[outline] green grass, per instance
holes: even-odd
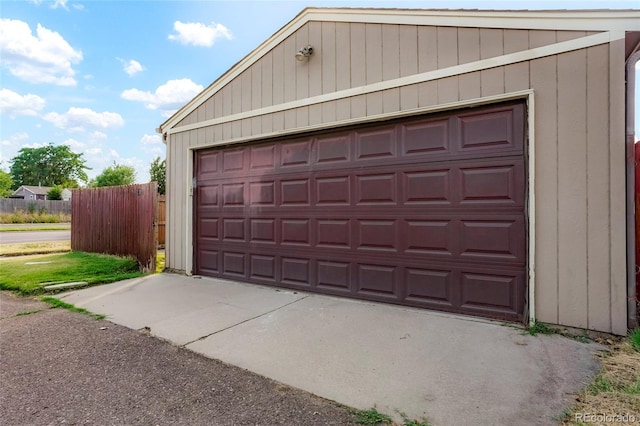
[[[629,341],[633,349],[640,352],[640,328],[637,328],[629,333]]]
[[[11,227],[0,227],[0,232],[15,232],[36,231],[44,231],[65,230],[69,230],[72,228],[68,223],[63,225],[45,225],[33,226]]]
[[[614,388],[613,384],[607,379],[601,375],[595,377],[593,382],[588,386],[587,391],[593,395],[597,395],[602,392],[613,392]]]
[[[52,308],[60,308],[65,309],[69,311],[78,313],[90,316],[97,320],[102,320],[107,316],[100,314],[95,314],[83,308],[79,308],[71,304],[62,301],[56,298],[50,297],[42,297],[42,301],[50,304]]]
[[[356,419],[357,423],[365,425],[391,424],[392,420],[390,416],[378,412],[375,407],[368,410],[358,410],[354,412]]]
[[[68,282],[79,281],[85,281],[90,285],[102,283],[108,283],[141,276],[136,259],[123,258],[107,255],[79,252],[71,252],[69,253],[5,260],[0,261],[0,289],[15,291],[24,295],[41,294],[45,292],[40,283],[56,281]]]
[[[539,334],[546,334],[544,335],[560,333],[559,330],[555,328],[549,327],[543,323],[537,321],[532,323],[526,330],[530,335],[535,336]]]

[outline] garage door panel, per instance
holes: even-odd
[[[349,175],[342,175],[344,176],[317,177],[314,179],[315,183],[316,195],[315,204],[319,206],[333,207],[338,206],[350,206],[352,197],[351,194],[351,180]]]
[[[362,205],[395,204],[397,187],[396,180],[396,175],[393,173],[374,173],[376,174],[358,175],[355,177],[356,185],[356,205]]]
[[[280,221],[281,225],[281,245],[293,245],[298,246],[311,247],[311,219],[283,219]]]
[[[326,289],[345,293],[350,291],[352,281],[351,276],[351,263],[347,262],[333,261],[327,261],[319,260],[317,263],[317,287],[321,289]]]
[[[283,256],[281,259],[282,283],[300,286],[304,286],[308,287],[312,285],[312,279],[313,275],[311,265],[312,267],[310,259],[287,257]]]
[[[349,133],[332,137],[316,138],[315,149],[315,163],[319,165],[325,165],[333,167],[349,162],[351,159],[351,147],[350,136]]]
[[[252,243],[267,244],[275,245],[276,241],[276,220],[273,218],[252,218],[250,221],[250,240]]]
[[[274,283],[276,282],[276,256],[250,254],[250,278],[263,281],[268,281]]]
[[[293,167],[308,166],[310,163],[311,145],[311,141],[305,141],[301,142],[295,142],[286,144],[281,146],[281,157],[280,166],[284,168]]]
[[[523,319],[526,284],[526,235],[525,208],[526,180],[524,156],[524,109],[520,103],[373,125],[231,148],[220,148],[196,153],[195,273],[365,299],[513,320]]]
[[[404,220],[405,229],[403,236],[406,242],[405,249],[407,253],[421,254],[452,257],[454,255],[453,238],[455,230],[451,220]]]
[[[396,131],[395,127],[385,127],[367,131],[360,131],[356,133],[355,140],[355,144],[356,160],[365,160],[395,157],[396,153]]]
[[[524,226],[521,218],[515,217],[512,219],[506,218],[499,220],[477,218],[473,220],[462,220],[460,237],[461,255],[462,258],[474,257],[488,260],[501,261],[511,260],[517,263],[524,264],[525,256],[521,242],[524,237],[522,233]]]
[[[222,239],[224,243],[229,242],[238,242],[245,243],[245,224],[246,222],[244,218],[240,217],[238,218],[226,218],[222,219]]]
[[[250,169],[256,171],[263,172],[272,171],[275,169],[276,151],[276,145],[275,144],[271,145],[250,147]]]
[[[358,249],[368,251],[372,250],[390,252],[397,252],[398,243],[397,240],[398,229],[396,220],[358,220],[357,224],[358,236]]]
[[[461,308],[470,310],[491,312],[498,316],[501,313],[515,315],[522,309],[524,296],[520,290],[523,278],[521,274],[510,275],[505,273],[496,273],[462,272],[461,277]]]
[[[223,151],[222,154],[222,172],[230,172],[243,170],[244,164],[245,149],[233,149],[235,150]]]
[[[421,304],[434,304],[445,307],[453,307],[451,292],[454,283],[452,280],[454,273],[450,270],[442,270],[415,268],[405,267],[406,300]]]
[[[459,169],[459,187],[461,203],[465,204],[472,203],[477,203],[510,204],[521,205],[523,201],[522,196],[522,189],[524,182],[522,178],[523,170],[522,163],[495,166],[486,166],[466,167]]]
[[[407,172],[402,173],[404,181],[402,186],[404,195],[403,200],[405,205],[451,205],[452,201],[451,186],[451,170],[423,170]]]
[[[357,293],[362,294],[399,300],[397,281],[397,267],[384,265],[357,264]]]
[[[257,206],[260,207],[270,206],[275,207],[276,187],[274,180],[269,181],[253,182],[249,183],[249,204],[253,207]]]
[[[311,197],[310,192],[310,185],[308,177],[303,179],[298,179],[282,180],[280,183],[280,195],[279,200],[280,206],[303,206],[307,207],[310,206]]]
[[[240,278],[246,278],[246,254],[242,253],[234,252],[224,252],[222,255],[222,272],[227,276],[235,277]]]
[[[318,219],[314,222],[316,223],[317,247],[333,249],[347,249],[351,248],[351,238],[352,232],[350,219]]]
[[[516,150],[521,152],[524,142],[522,121],[520,117],[524,114],[522,106],[515,106],[501,109],[499,108],[491,112],[483,111],[460,115],[457,122],[459,135],[459,152],[474,152],[480,150],[484,152]]]
[[[449,119],[442,119],[435,121],[420,122],[412,124],[400,125],[402,153],[402,155],[407,157],[422,156],[427,156],[437,154],[445,154],[449,153]]]
[[[208,275],[211,274],[216,275],[220,272],[219,269],[219,251],[215,250],[211,250],[201,249],[198,253],[196,260],[198,265],[202,265],[201,272]]]
[[[223,207],[233,207],[244,206],[244,191],[245,183],[228,183],[222,185],[222,201]]]

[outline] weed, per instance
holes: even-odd
[[[18,316],[23,316],[32,314],[37,313],[42,311],[40,310],[32,310],[28,311],[22,311],[15,314],[16,318]]]
[[[48,303],[54,308],[60,308],[90,316],[97,320],[102,320],[107,316],[100,314],[95,314],[83,308],[79,308],[71,304],[62,301],[56,298],[50,297],[43,297],[41,300],[44,302]]]
[[[573,336],[574,340],[575,340],[581,343],[590,343],[591,341],[586,331],[583,331],[582,334],[577,335]]]
[[[640,328],[637,328],[629,333],[629,341],[631,345],[636,351],[640,351]]]
[[[385,414],[378,412],[375,407],[368,410],[358,410],[354,412],[356,419],[357,423],[365,425],[370,425],[389,424],[393,423],[391,417]]]
[[[640,380],[637,381],[631,385],[625,387],[623,391],[628,394],[633,395],[640,395]]]
[[[560,329],[549,327],[543,323],[536,321],[534,321],[526,330],[530,335],[535,336],[539,334],[544,334],[546,335],[560,333]]]
[[[421,420],[415,419],[411,419],[404,413],[398,410],[395,411],[402,417],[404,426],[429,426],[430,424],[427,419],[423,418]]]
[[[596,376],[593,383],[590,384],[587,389],[588,392],[593,395],[597,395],[602,392],[613,392],[614,388],[611,382],[600,374],[600,375]]]
[[[12,223],[16,224],[25,223],[67,223],[71,222],[71,215],[64,213],[47,213],[45,209],[37,210],[35,205],[29,205],[28,211],[21,210],[17,210],[12,213],[0,213],[0,223]]]

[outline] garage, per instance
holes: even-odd
[[[516,321],[522,320],[526,294],[525,169],[525,104],[518,102],[422,116],[243,145],[197,151],[195,170],[195,274],[364,299]]]
[[[634,256],[633,149],[635,64],[640,55],[640,12],[617,10],[530,11],[314,8],[306,8],[234,65],[157,128],[167,146],[167,207],[166,264],[168,271],[501,320],[547,324],[624,335],[638,324]]]

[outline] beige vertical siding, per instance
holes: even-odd
[[[624,180],[624,41],[557,55],[382,91],[354,96],[219,124],[200,130],[171,134],[168,148],[168,203],[167,266],[184,270],[188,251],[185,221],[190,221],[187,193],[192,178],[184,173],[189,167],[188,149],[212,145],[320,125],[518,91],[533,89],[535,100],[536,209],[534,213],[536,253],[535,310],[539,321],[620,333],[625,333],[626,319]],[[218,118],[324,94],[526,50],[584,36],[585,32],[507,30],[354,23],[309,22],[283,41],[190,114],[177,126]],[[315,53],[306,62],[294,60],[295,51],[309,43],[314,46]]]

